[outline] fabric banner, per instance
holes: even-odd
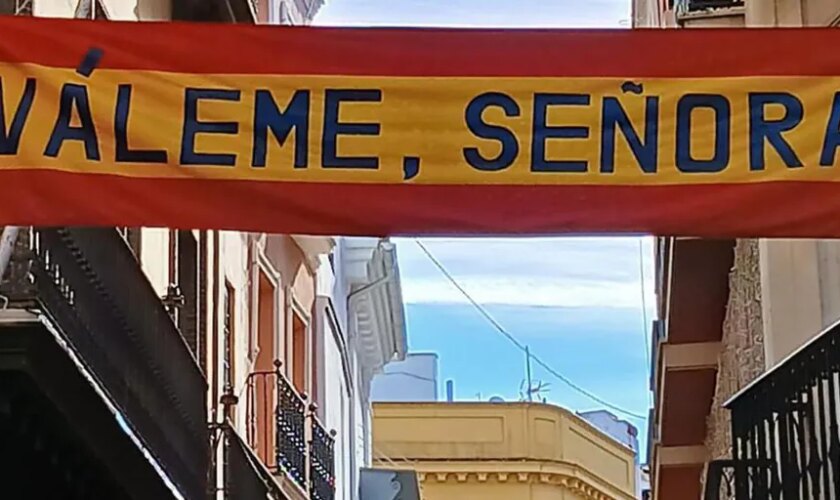
[[[695,236],[840,236],[840,56],[811,48],[832,46],[838,30],[668,30],[634,31],[344,29],[162,23],[131,23],[1,18],[0,34],[0,224],[156,226],[233,229],[312,234],[501,234],[646,233]]]

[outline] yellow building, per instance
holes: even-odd
[[[424,500],[598,500],[635,498],[636,471],[633,451],[614,440],[571,412],[552,405],[525,403],[383,403],[374,405],[373,432],[374,466],[396,469],[412,469],[417,472]]]

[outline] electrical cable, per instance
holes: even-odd
[[[580,394],[610,409],[630,417],[646,421],[647,417],[623,408],[609,402],[580,386],[558,371],[529,350],[513,335],[502,325],[480,304],[462,287],[443,265],[419,239],[414,239],[417,244],[430,260],[450,282],[495,329],[515,346],[527,354],[533,361],[559,380]]]

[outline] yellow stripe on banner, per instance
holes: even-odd
[[[833,104],[840,78],[806,77],[697,79],[531,78],[431,78],[196,75],[135,71],[96,70],[88,79],[69,69],[0,64],[4,118],[0,140],[0,168],[39,168],[148,177],[190,177],[254,180],[360,183],[403,183],[408,176],[417,184],[580,184],[629,185],[723,183],[788,180],[840,181],[834,147],[840,145],[840,110]],[[27,77],[35,81],[31,110],[24,112]],[[189,116],[189,95],[195,104],[195,117]],[[21,139],[15,149],[16,116]],[[260,166],[261,150],[265,152],[265,166]],[[124,130],[116,125],[127,116]],[[62,123],[62,102],[68,115]]]

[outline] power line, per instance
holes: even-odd
[[[417,244],[438,269],[450,282],[495,329],[515,346],[524,352],[537,364],[549,373],[580,394],[604,406],[627,416],[643,420],[647,417],[622,408],[607,401],[578,385],[553,368],[540,358],[534,354],[502,325],[480,304],[465,290],[443,265],[419,239],[414,239]]]

